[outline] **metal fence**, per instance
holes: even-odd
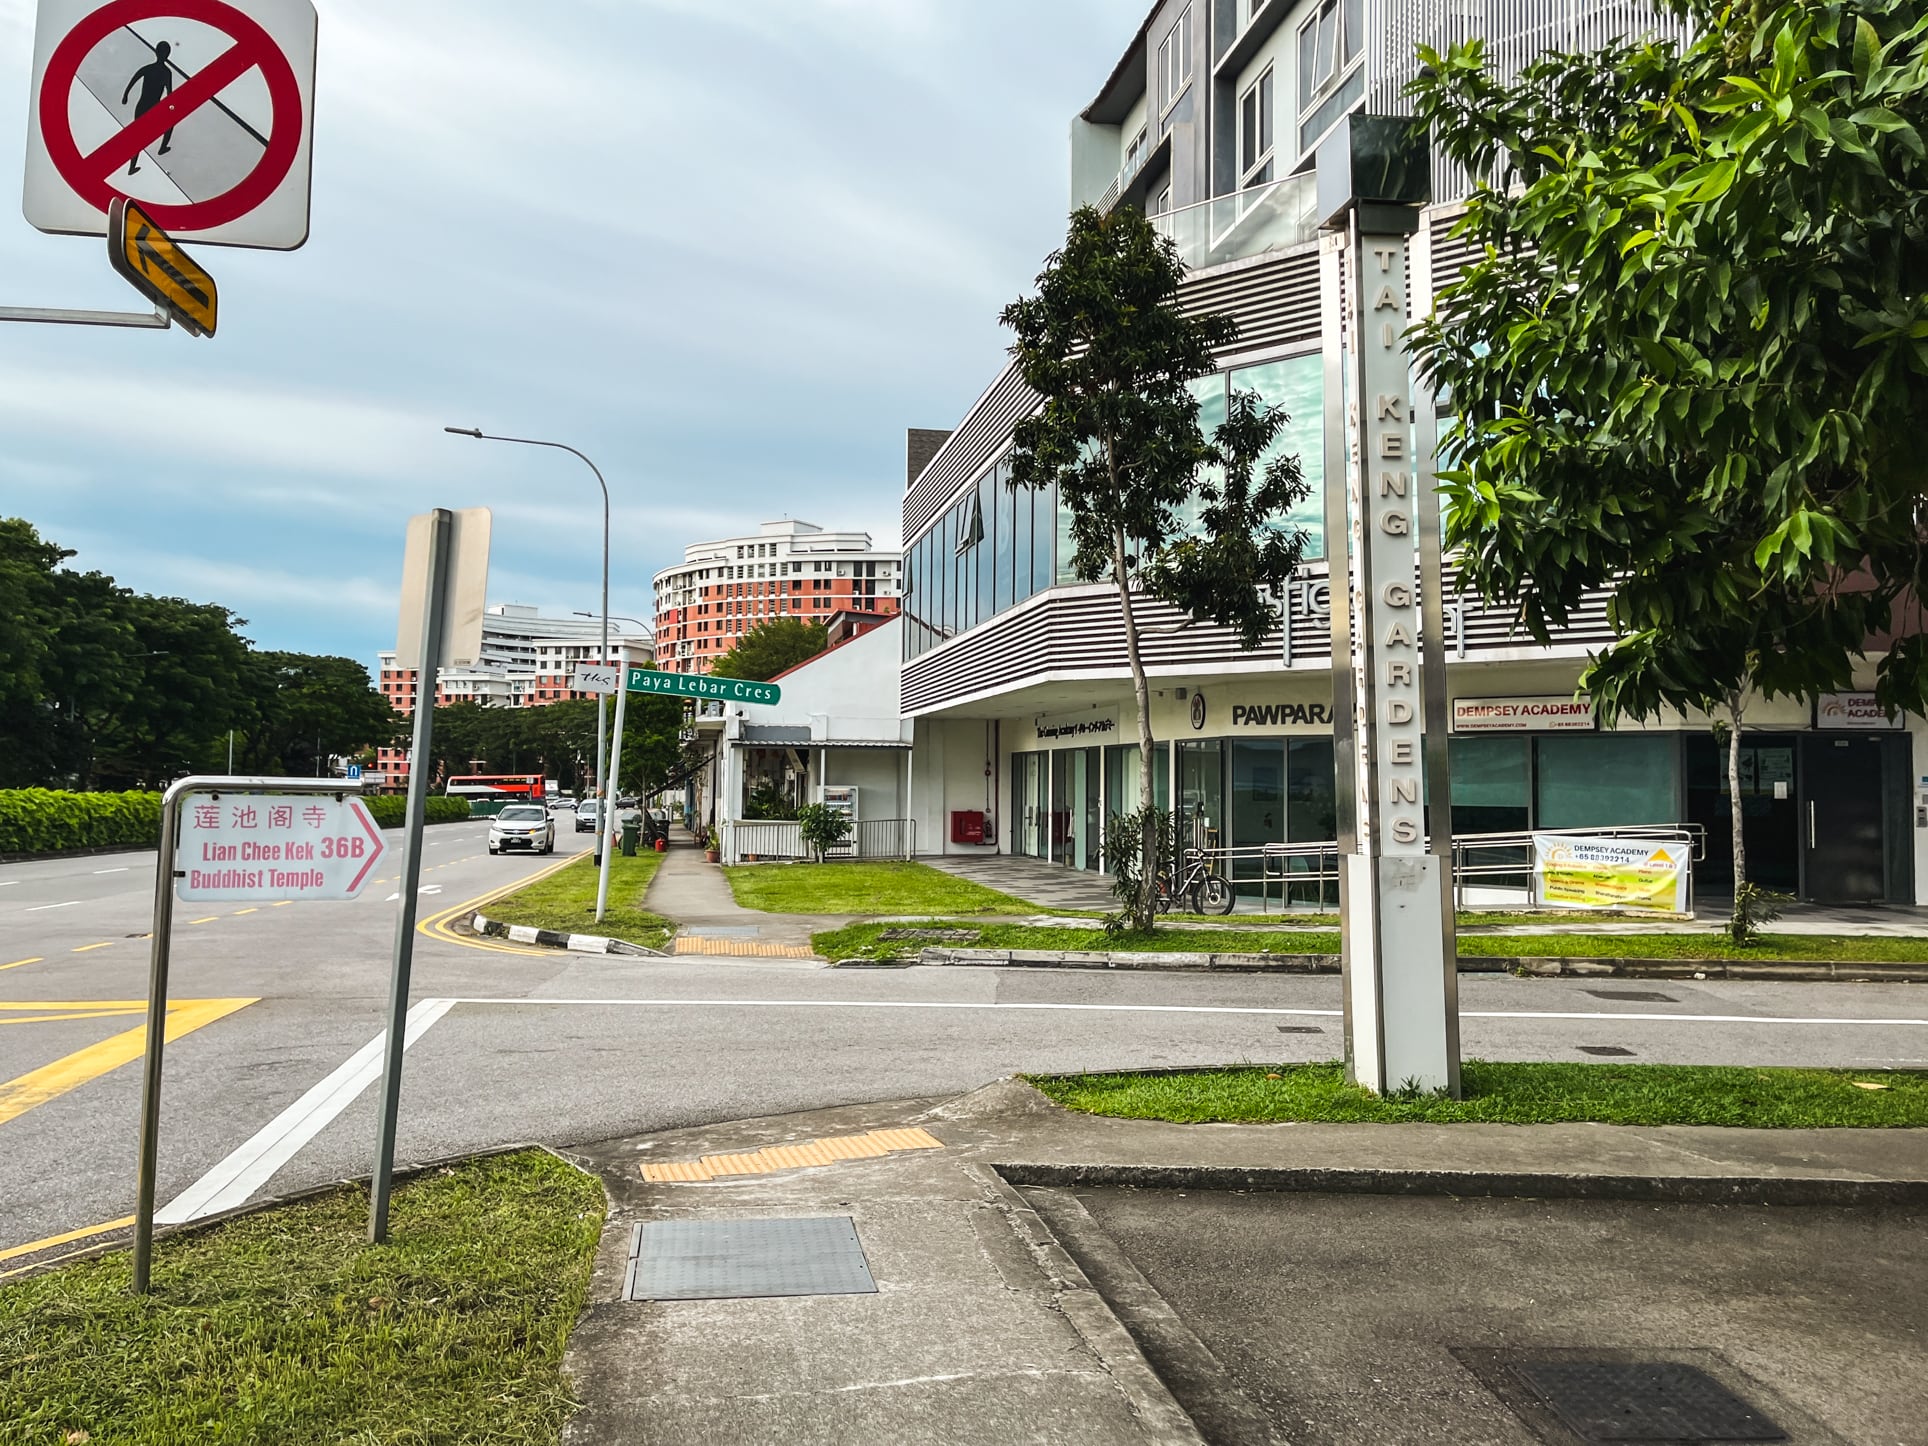
[[[724,828],[724,854],[728,863],[802,860],[814,856],[803,840],[799,822],[769,819],[765,821],[729,821]],[[909,860],[915,853],[915,820],[906,819],[858,820],[847,843],[827,851],[827,858],[843,860]]]
[[[1451,849],[1455,907],[1467,907],[1472,889],[1488,890],[1494,897],[1483,901],[1535,906],[1533,871],[1535,837],[1638,839],[1688,846],[1696,863],[1705,857],[1705,830],[1698,824],[1536,830],[1455,836]],[[1271,911],[1275,888],[1280,909],[1314,906],[1321,911],[1337,906],[1340,854],[1336,842],[1274,843],[1244,848],[1213,848],[1194,821],[1189,830],[1182,822],[1176,836],[1204,855],[1210,865],[1239,887],[1258,886],[1262,910]],[[1693,874],[1688,872],[1688,908],[1693,908]]]

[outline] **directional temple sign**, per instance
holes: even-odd
[[[385,851],[382,833],[360,798],[351,796],[225,793],[188,799],[181,812],[176,891],[181,902],[353,900],[365,885]]]
[[[217,325],[218,293],[214,279],[155,224],[139,204],[117,197],[110,208],[109,255],[113,269],[171,318],[196,336],[213,337]]]
[[[290,250],[308,238],[316,19],[310,0],[152,0],[40,0],[36,25],[23,208],[29,223],[46,232],[101,236],[117,196],[139,202],[151,223],[178,237],[209,244]]]
[[[777,684],[702,675],[672,673],[643,668],[631,668],[628,673],[627,692],[679,696],[772,706],[780,701],[781,689]]]
[[[573,686],[576,691],[601,695],[613,695],[621,690],[621,672],[620,668],[580,664],[575,667],[573,675]]]

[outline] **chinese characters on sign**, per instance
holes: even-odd
[[[380,830],[360,798],[275,795],[223,795],[195,802],[183,816],[178,861],[177,897],[184,902],[347,900],[357,896],[386,850]]]

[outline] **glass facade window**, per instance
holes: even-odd
[[[1547,735],[1537,739],[1536,827],[1555,829],[1679,823],[1678,736],[1666,734],[1601,734]]]
[[[1454,834],[1513,833],[1529,830],[1532,788],[1531,739],[1523,736],[1454,736],[1449,743],[1453,823]]]
[[[1055,585],[1073,585],[1071,516],[1059,503],[1056,487],[1012,491],[1008,461],[985,472],[911,547],[912,595],[925,626],[906,629],[908,655],[913,657]],[[1323,362],[1318,354],[1306,354],[1221,373],[1193,382],[1201,427],[1209,438],[1226,417],[1232,388],[1256,393],[1264,404],[1283,409],[1289,418],[1260,468],[1279,454],[1297,454],[1309,488],[1307,497],[1284,519],[1284,525],[1307,533],[1306,559],[1323,557]],[[1199,528],[1199,508],[1192,502],[1180,520],[1188,530]]]

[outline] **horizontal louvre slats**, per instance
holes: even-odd
[[[1055,594],[1032,606],[1002,616],[940,650],[905,663],[902,704],[908,714],[941,708],[973,695],[1026,686],[1047,673],[1099,673],[1126,676],[1127,665],[1115,593],[1092,591]],[[1231,629],[1187,622],[1177,608],[1140,598],[1134,607],[1146,667],[1156,670],[1177,667],[1203,672],[1220,665],[1281,662],[1281,641],[1276,631],[1256,650],[1245,650]],[[1489,608],[1471,598],[1454,598],[1450,570],[1446,582],[1449,611],[1446,640],[1449,660],[1535,646],[1512,608]],[[1602,591],[1587,598],[1557,640],[1563,646],[1598,647],[1612,640],[1606,619],[1607,595]],[[1292,618],[1293,659],[1301,665],[1330,659],[1330,621],[1325,614],[1301,611]]]

